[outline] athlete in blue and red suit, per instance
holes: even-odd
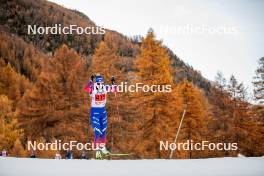
[[[109,154],[105,146],[106,142],[107,117],[106,107],[106,102],[107,98],[106,96],[108,92],[117,92],[117,86],[115,85],[104,85],[103,77],[98,74],[98,75],[95,76],[95,83],[93,82],[94,76],[91,77],[91,79],[88,83],[85,88],[85,91],[90,94],[91,102],[90,118],[94,132],[94,141],[95,145],[100,146],[100,151],[99,149],[96,153],[96,158],[101,158],[101,152],[105,154]],[[114,79],[112,77],[112,83],[114,83]]]

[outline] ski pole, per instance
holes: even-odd
[[[115,99],[117,111],[118,117],[118,121],[120,122],[119,108],[117,100],[117,96],[115,91],[114,94],[115,92]],[[115,78],[116,77],[112,76],[111,81],[114,86],[115,84]]]
[[[183,120],[185,116],[186,111],[186,107],[183,112],[179,126],[179,127],[175,136],[174,143],[175,144],[176,144],[178,137],[181,127]],[[171,152],[169,158],[170,160],[172,158],[174,150],[171,150]]]
[[[116,91],[114,92],[115,94],[115,100],[117,112],[118,117],[119,127],[121,136],[121,140],[123,143],[123,131],[121,125],[120,126],[121,119],[119,111],[119,108],[117,98]],[[115,77],[113,76],[112,75],[111,81],[113,85],[116,85],[115,81]]]

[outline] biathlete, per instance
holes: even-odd
[[[99,146],[99,148],[96,152],[96,159],[98,159],[102,158],[102,157],[101,153],[106,154],[110,154],[108,150],[106,148],[106,137],[107,121],[106,102],[107,98],[106,96],[108,92],[117,92],[117,86],[113,84],[115,81],[113,76],[111,80],[112,81],[112,85],[104,85],[104,81],[102,76],[100,76],[100,74],[95,75],[97,76],[92,75],[84,90],[90,95],[91,103],[90,115],[90,119],[94,133],[94,142],[97,147]],[[95,79],[95,84],[94,81],[94,77]]]

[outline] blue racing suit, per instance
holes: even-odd
[[[93,83],[92,81],[89,81],[84,90],[90,94],[91,102],[90,118],[94,132],[94,142],[95,144],[106,143],[106,139],[107,119],[107,114],[105,106],[106,104],[106,96],[107,92],[116,92],[117,90],[115,85],[104,85],[99,89],[94,85],[97,83]]]

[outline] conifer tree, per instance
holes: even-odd
[[[137,146],[137,150],[141,153],[141,157],[162,158],[167,158],[169,153],[167,152],[162,152],[159,147],[160,141],[165,140],[172,140],[172,136],[174,136],[176,128],[175,127],[178,121],[179,116],[180,102],[179,104],[180,99],[175,99],[175,90],[169,93],[163,92],[150,92],[140,92],[134,96],[134,100],[138,109],[137,112],[139,112],[136,117],[138,120],[138,127],[142,133],[141,140]],[[173,89],[173,82],[170,65],[169,57],[166,51],[162,46],[161,42],[155,39],[155,36],[152,30],[150,30],[147,35],[145,39],[143,39],[141,47],[141,53],[136,59],[134,63],[135,68],[137,71],[136,73],[137,77],[135,81],[149,86],[154,85],[158,85],[163,86],[170,85]]]
[[[254,97],[257,102],[262,103],[264,102],[264,57],[263,57],[259,59],[259,65],[256,70],[255,73],[256,74],[253,81],[254,91]]]
[[[207,139],[208,135],[208,125],[211,119],[211,115],[209,110],[207,101],[202,92],[197,88],[190,82],[186,81],[183,82],[179,84],[179,89],[183,98],[183,101],[186,107],[186,112],[184,120],[179,138],[181,142],[193,141],[194,142],[202,142],[202,141]],[[184,157],[191,158],[196,158],[203,157],[207,155],[208,150],[206,150],[201,152],[194,150],[188,150],[187,155]],[[181,152],[178,153],[181,155]]]
[[[21,143],[22,142],[18,139],[16,139],[16,142],[15,140],[14,145],[10,153],[12,155],[10,156],[17,157],[25,157],[27,156],[27,152],[26,151]]]
[[[86,132],[88,124],[87,117],[87,107],[83,101],[83,96],[84,94],[83,89],[85,82],[84,60],[78,56],[78,55],[74,50],[70,49],[66,46],[62,46],[55,54],[54,58],[50,61],[49,66],[39,76],[31,91],[27,92],[19,104],[20,115],[20,119],[22,127],[25,128],[25,132],[27,137],[33,140],[43,136],[48,142],[54,137],[63,140],[68,140],[73,138],[76,140],[83,141],[87,139]],[[81,130],[76,131],[76,128]]]
[[[232,152],[235,156],[239,153],[241,153],[245,155],[247,155],[248,146],[252,141],[256,140],[256,139],[259,134],[259,127],[258,123],[254,122],[254,118],[251,118],[250,111],[250,105],[247,101],[247,91],[243,84],[244,83],[238,83],[238,82],[234,76],[232,75],[230,79],[228,87],[229,87],[229,92],[231,97],[230,108],[229,107],[230,113],[231,122],[230,125],[230,141],[237,143],[238,147],[237,151]]]
[[[20,129],[19,128],[17,118],[17,113],[13,112],[12,109],[13,105],[11,100],[9,100],[7,96],[3,95],[0,95],[0,149],[4,149],[3,148],[10,152],[13,147],[14,147],[15,143],[15,141],[20,140],[23,136],[23,131]]]
[[[123,71],[122,64],[123,66],[123,58],[118,55],[118,48],[114,38],[108,33],[106,33],[103,41],[101,41],[92,58],[91,71],[93,73],[99,73],[103,76],[105,84],[111,85],[111,76],[115,76],[116,80],[116,84],[120,84],[121,82],[125,82],[127,79],[125,75],[122,71]],[[125,108],[118,107],[123,105],[128,106],[124,102],[128,103],[128,97],[126,93],[119,92],[121,93],[108,93],[107,98],[107,102],[108,122],[108,126],[107,135],[109,148],[113,151],[115,150],[122,151],[128,148],[123,147],[124,143],[128,143],[128,140],[124,141],[124,139],[129,139],[124,136],[127,129],[127,125],[130,125],[126,121],[126,116],[127,116]],[[118,101],[118,100],[122,99],[122,102]],[[113,147],[116,146],[116,148]]]
[[[122,76],[120,68],[117,66],[121,64],[121,57],[117,55],[118,49],[110,34],[108,33],[106,33],[104,37],[104,40],[100,42],[98,47],[95,51],[95,53],[92,58],[92,60],[91,69],[92,73],[100,73],[105,79],[106,80],[110,80],[112,75],[120,78],[120,76]]]
[[[15,101],[13,102],[17,102],[20,98],[21,95],[20,94],[18,84],[18,76],[15,72],[10,64],[8,64],[4,67],[0,68],[1,77],[0,80],[0,93],[3,94],[7,95],[9,98],[10,99]]]
[[[215,77],[216,86],[219,90],[220,89],[221,92],[223,92],[226,86],[226,79],[224,77],[223,73],[219,71],[218,71],[216,76]]]

